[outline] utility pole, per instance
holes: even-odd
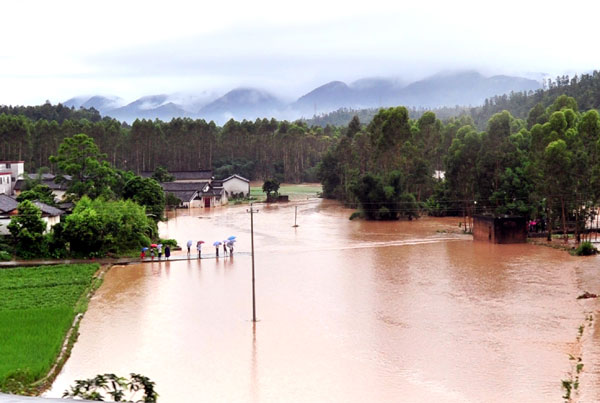
[[[295,206],[295,221],[293,226],[294,228],[298,227],[297,222],[297,210],[298,208],[299,207]]]
[[[253,226],[253,214],[259,210],[253,210],[253,203],[250,203],[250,209],[246,211],[250,213],[251,221],[251,247],[252,269],[252,302],[253,318],[253,322],[256,322],[256,317],[255,294],[255,268],[254,249]]]

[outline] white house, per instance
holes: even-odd
[[[228,199],[236,197],[236,196],[249,197],[250,193],[250,181],[243,177],[235,174],[227,178],[222,181],[225,195]]]
[[[215,180],[211,170],[201,170],[197,171],[181,171],[169,172],[175,177],[175,181],[160,183],[165,193],[171,193],[182,201],[180,206],[185,207],[194,207],[207,208],[221,206],[228,203],[228,200],[236,196],[248,197],[250,193],[250,184],[249,180],[238,175],[233,175],[223,180]],[[146,177],[150,177],[153,172],[142,172],[142,176]]]
[[[24,161],[0,161],[0,176],[2,176],[2,184],[0,187],[0,193],[8,195],[12,195],[14,186],[17,180],[23,178],[24,172]],[[6,178],[3,177],[10,175],[10,191],[6,191],[7,187],[5,181],[6,183]]]
[[[11,195],[12,193],[12,188],[11,173],[9,172],[0,172],[0,194]]]

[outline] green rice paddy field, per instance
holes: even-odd
[[[99,268],[99,264],[62,265],[0,269],[0,391],[13,392],[26,392],[30,384],[44,377],[52,366],[61,349],[65,336],[77,313],[84,312],[87,307],[87,293],[94,284],[94,275]]]

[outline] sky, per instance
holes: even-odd
[[[0,104],[39,104],[49,100],[54,104],[79,95],[117,95],[130,102],[144,95],[175,93],[209,97],[237,87],[262,88],[291,100],[329,81],[340,80],[348,83],[364,77],[389,77],[408,83],[442,71],[474,69],[486,75],[507,74],[535,77],[541,72],[550,75],[584,73],[600,68],[600,54],[596,48],[599,1],[512,1],[492,2],[463,0],[447,1],[342,1],[306,0],[293,2],[262,0],[245,1],[233,0],[219,2],[170,0],[166,1],[22,1],[2,3],[0,62]]]

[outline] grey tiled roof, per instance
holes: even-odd
[[[0,194],[0,213],[7,213],[16,209],[18,205],[18,202],[13,198],[4,194]]]
[[[195,191],[200,190],[209,182],[198,182],[194,183],[178,182],[167,182],[161,183],[162,189],[169,192],[178,191]]]
[[[235,174],[232,175],[224,179],[223,182],[225,182],[234,178],[237,178],[241,180],[246,182],[250,182],[249,180],[239,175]]]
[[[51,216],[59,216],[64,214],[65,212],[62,210],[57,208],[35,200],[34,204],[43,212],[41,213],[47,214]]]
[[[183,202],[190,202],[197,192],[197,191],[193,190],[195,191],[168,191],[168,193],[172,193],[172,194]]]
[[[213,170],[198,170],[196,171],[174,171],[168,173],[175,177],[175,180],[208,180],[212,178],[213,174]],[[140,176],[147,178],[152,176],[154,172],[150,171],[142,171]]]

